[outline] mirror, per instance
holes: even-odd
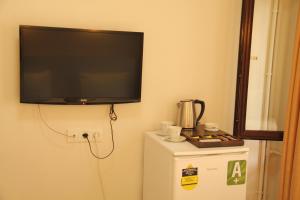
[[[247,139],[263,139],[282,140],[288,96],[288,89],[292,59],[297,16],[299,0],[243,0],[240,37],[238,72],[235,110],[234,135]]]

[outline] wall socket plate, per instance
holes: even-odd
[[[71,137],[67,137],[67,142],[70,143],[87,143],[87,139],[82,136],[82,134],[87,133],[89,138],[90,142],[97,142],[97,143],[101,142],[101,138],[102,130],[98,130],[100,129],[96,130],[67,130],[67,135]]]

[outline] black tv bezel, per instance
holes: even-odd
[[[20,103],[39,104],[43,104],[66,105],[86,105],[109,104],[132,103],[141,102],[142,73],[143,55],[144,37],[144,33],[142,32],[121,31],[105,30],[84,29],[78,28],[54,27],[44,26],[20,25],[19,26],[19,43],[20,65]],[[131,98],[118,97],[111,98],[113,97],[101,97],[97,98],[79,97],[63,97],[41,98],[25,98],[24,93],[24,89],[22,84],[24,80],[23,79],[23,62],[24,62],[22,54],[22,42],[21,37],[23,29],[46,30],[71,31],[78,32],[90,32],[97,33],[120,34],[126,34],[139,35],[141,38],[141,45],[140,43],[141,52],[139,62],[140,67],[138,72],[139,78],[139,83],[137,87],[138,92],[139,96]]]

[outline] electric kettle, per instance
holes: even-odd
[[[177,121],[177,125],[183,127],[181,128],[191,129],[195,128],[198,125],[199,121],[203,115],[204,113],[205,108],[205,104],[204,101],[199,100],[187,99],[188,100],[183,100],[178,103],[177,104],[178,108]],[[200,104],[201,107],[200,112],[197,118],[196,117],[196,111],[195,104]]]

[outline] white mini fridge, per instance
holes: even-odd
[[[247,157],[249,149],[243,146],[237,147],[198,148],[188,142],[174,143],[165,141],[163,137],[155,135],[155,132],[149,132],[145,134],[144,153],[144,165],[143,188],[143,200],[232,200],[246,200]]]

